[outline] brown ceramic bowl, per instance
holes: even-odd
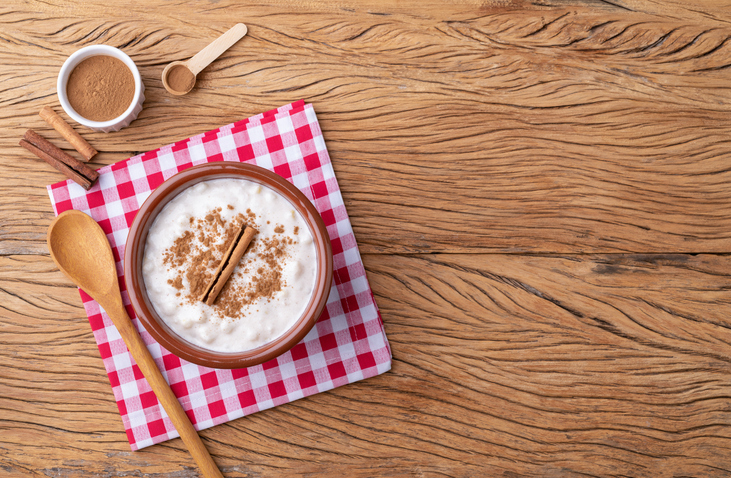
[[[215,162],[192,167],[173,176],[158,187],[143,204],[133,221],[126,244],[124,260],[125,279],[130,300],[134,309],[145,328],[161,345],[174,354],[190,362],[213,368],[240,368],[258,365],[287,351],[303,339],[312,328],[325,308],[332,281],[333,271],[332,250],[328,234],[322,219],[310,201],[295,187],[280,176],[257,166],[231,162]],[[169,328],[156,312],[148,297],[142,273],[143,255],[149,229],[158,214],[168,202],[185,189],[203,181],[224,178],[239,178],[259,183],[275,190],[288,199],[305,220],[311,230],[318,257],[317,277],[312,297],[304,313],[294,325],[280,337],[255,349],[234,353],[222,353],[203,348],[186,341]]]

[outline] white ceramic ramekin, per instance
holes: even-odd
[[[82,48],[71,55],[62,65],[57,82],[57,93],[61,104],[65,112],[75,121],[93,130],[105,132],[117,131],[129,125],[138,115],[142,109],[145,98],[144,93],[144,84],[135,63],[127,55],[117,48],[105,45],[93,45]],[[104,122],[92,121],[81,116],[73,109],[68,100],[66,89],[69,77],[74,68],[82,61],[89,57],[99,55],[110,56],[122,60],[131,71],[135,82],[135,91],[133,101],[124,113],[118,117]]]

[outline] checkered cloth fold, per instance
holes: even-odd
[[[47,186],[55,214],[71,209],[86,212],[99,223],[109,239],[114,255],[126,308],[157,364],[195,426],[199,430],[388,371],[391,365],[391,354],[378,309],[368,282],[348,216],[313,107],[300,101],[273,110],[99,169],[99,182],[87,192],[71,180]],[[140,206],[153,190],[165,180],[188,167],[214,161],[239,161],[258,165],[279,174],[300,189],[313,203],[323,218],[331,239],[334,257],[334,278],[326,309],[311,332],[290,351],[259,366],[232,370],[211,369],[187,362],[164,349],[147,333],[136,318],[126,293],[122,261],[129,228]],[[135,363],[110,319],[94,300],[80,290],[80,294],[117,402],[131,448],[136,450],[179,436]]]

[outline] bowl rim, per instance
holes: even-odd
[[[288,351],[308,334],[324,311],[331,288],[333,276],[333,261],[332,248],[326,226],[314,206],[300,190],[280,176],[266,169],[250,164],[224,161],[197,165],[179,172],[169,178],[156,188],[144,202],[133,220],[125,246],[124,261],[124,278],[131,305],[143,326],[154,339],[170,352],[190,362],[207,367],[223,369],[243,368],[261,364]],[[218,352],[198,346],[187,341],[174,332],[159,316],[152,305],[147,294],[142,273],[142,259],[149,229],[157,216],[166,204],[184,190],[200,182],[226,178],[246,179],[270,187],[286,198],[304,218],[312,233],[318,256],[318,270],[313,294],[303,314],[291,328],[272,341],[250,350],[232,353]]]
[[[80,124],[93,129],[98,129],[114,127],[125,121],[139,103],[142,93],[142,82],[140,73],[135,63],[126,53],[115,47],[108,45],[90,45],[77,50],[66,59],[61,68],[57,80],[57,95],[64,111],[75,121]],[[93,56],[111,56],[122,61],[132,72],[135,84],[134,96],[128,108],[119,116],[103,122],[90,120],[79,114],[71,105],[68,99],[66,88],[70,75],[75,67],[84,60]]]

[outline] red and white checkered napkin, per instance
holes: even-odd
[[[140,206],[152,191],[164,181],[178,172],[197,164],[216,161],[237,161],[255,164],[273,171],[290,181],[311,200],[323,218],[331,239],[334,257],[334,279],[326,310],[308,335],[290,351],[260,366],[233,370],[211,369],[186,362],[161,347],[142,327],[129,304],[124,282],[120,280],[123,298],[129,314],[160,369],[196,428],[200,430],[265,409],[386,372],[391,367],[391,355],[378,309],[371,291],[351,226],[313,107],[300,101],[99,169],[99,182],[87,192],[71,180],[47,186],[56,215],[73,208],[87,213],[101,225],[111,243],[120,279],[124,277],[122,260],[129,228]],[[79,291],[113,389],[132,450],[139,449],[179,436],[132,358],[114,325],[95,301]]]

